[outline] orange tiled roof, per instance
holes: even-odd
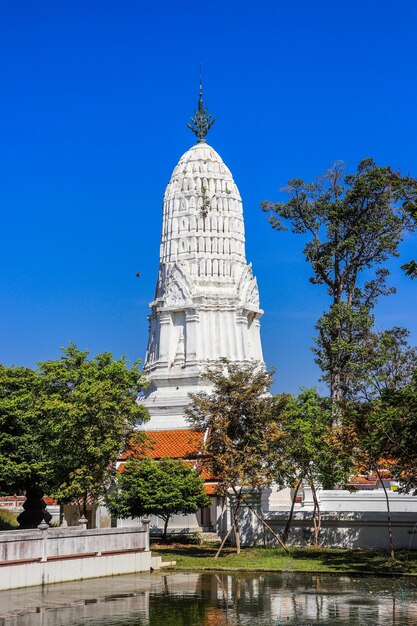
[[[171,430],[144,431],[149,438],[149,442],[146,442],[146,448],[141,450],[142,455],[155,459],[159,459],[167,457],[181,459],[196,459],[203,442],[204,433],[196,432],[190,429],[169,429]],[[135,455],[135,449],[123,457]]]
[[[204,433],[194,431],[190,429],[169,429],[171,430],[144,431],[149,438],[144,447],[135,449],[134,447],[120,459],[123,461],[128,457],[135,456],[135,453],[139,455],[149,457],[158,460],[165,457],[169,458],[182,459],[189,467],[196,467],[197,471],[205,481],[204,488],[208,495],[215,495],[218,484],[215,477],[204,466],[197,462],[204,437]],[[118,471],[123,471],[123,462],[118,466]]]
[[[357,477],[353,477],[349,482],[349,485],[353,487],[360,488],[367,488],[374,489],[376,486],[377,481],[376,480],[371,478],[372,477],[359,476],[355,476]]]
[[[203,487],[206,494],[209,495],[217,495],[217,490],[218,484],[216,483],[205,483]]]

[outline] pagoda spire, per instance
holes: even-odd
[[[197,143],[201,143],[205,142],[205,137],[215,121],[208,109],[204,107],[203,97],[202,81],[200,77],[200,83],[198,107],[194,113],[194,117],[191,117],[191,121],[187,125],[198,138]]]

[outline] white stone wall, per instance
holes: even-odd
[[[101,529],[85,530],[78,528],[54,528],[0,532],[0,590],[90,578],[150,570],[149,532],[147,527],[138,525],[133,529]]]
[[[214,496],[210,497],[210,514],[211,530],[202,524],[202,518],[201,509],[198,510],[196,514],[181,515],[181,514],[174,515],[170,518],[168,526],[168,533],[185,534],[189,533],[202,532],[210,530],[214,532],[221,532],[222,526],[222,520],[224,516],[225,508],[224,499]],[[151,534],[159,534],[163,532],[164,523],[162,519],[153,515],[149,515],[150,522],[149,526]],[[136,518],[117,519],[117,527],[124,528],[131,528],[136,526],[141,522]]]
[[[320,507],[323,512],[376,512],[386,514],[387,508],[385,493],[382,488],[370,490],[361,490],[354,492],[350,492],[346,490],[318,490],[318,495],[320,503]],[[417,523],[417,497],[407,494],[403,494],[392,490],[388,490],[389,505],[392,512],[405,513],[410,513],[414,515]],[[311,489],[308,485],[304,485],[304,510],[313,510],[314,506]]]
[[[326,547],[347,548],[388,549],[389,543],[386,500],[383,489],[375,489],[353,493],[343,490],[318,490],[322,522],[322,528],[320,534],[320,544]],[[417,498],[413,496],[390,492],[389,497],[394,544],[397,549],[417,549]],[[313,538],[313,503],[306,488],[304,506],[298,505],[295,510],[289,536],[289,543],[295,545],[311,545]],[[276,540],[249,508],[244,505],[240,511],[239,518],[243,545],[275,545]],[[250,502],[259,514],[276,533],[282,532],[289,516],[289,504],[286,510],[281,506],[274,509],[265,506],[265,494],[253,493]]]
[[[24,563],[17,565],[4,566],[0,568],[0,590],[13,589],[36,586],[75,580],[80,580],[149,571],[151,566],[151,552],[133,552],[110,555],[60,560],[48,562]]]

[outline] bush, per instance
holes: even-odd
[[[203,541],[202,535],[198,532],[186,532],[186,531],[175,533],[168,533],[166,538],[164,540],[162,532],[156,533],[151,532],[151,539],[153,543],[160,543],[160,541],[171,544],[194,545],[201,545]]]
[[[18,529],[19,525],[17,521],[17,515],[9,510],[4,509],[0,509],[0,531],[7,530],[13,530]]]
[[[171,535],[170,539],[178,543],[188,545],[186,544],[200,545],[204,542],[202,536],[199,532],[195,532],[187,533],[183,532],[178,535]]]

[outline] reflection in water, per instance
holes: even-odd
[[[0,593],[0,626],[251,626],[311,626],[315,625],[342,626],[417,626],[417,583],[411,579],[357,578],[291,573],[261,574],[217,572],[213,573],[167,573],[139,574],[53,585],[43,588],[32,588]]]

